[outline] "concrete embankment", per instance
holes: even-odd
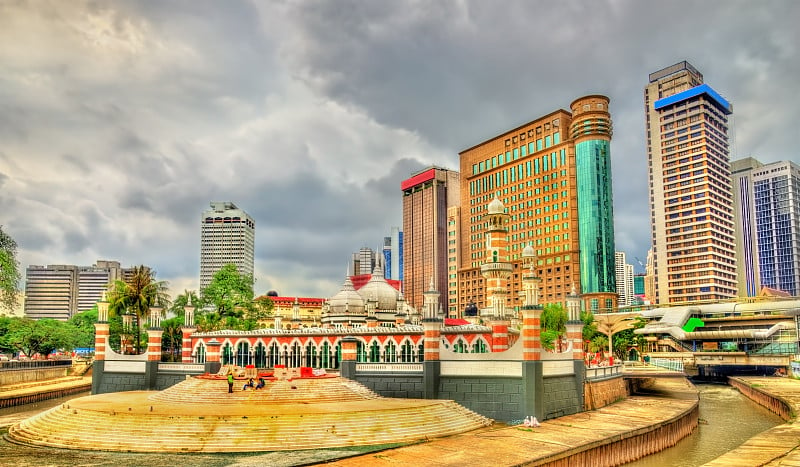
[[[91,376],[64,376],[45,381],[25,382],[0,386],[0,408],[10,407],[76,394],[90,390],[92,380]]]
[[[670,447],[689,434],[698,426],[698,392],[686,379],[674,378],[655,379],[642,393],[599,409],[546,421],[539,428],[509,427],[484,429],[414,445],[341,460],[332,464],[343,466],[367,466],[397,464],[440,466],[445,465],[476,466],[490,465],[503,466],[538,465],[559,466],[582,465],[619,465]]]
[[[783,418],[787,423],[762,432],[735,449],[704,465],[707,466],[743,467],[762,466],[800,466],[800,425],[795,423],[795,417],[800,409],[800,381],[788,378],[774,377],[730,377],[729,383],[747,397]]]

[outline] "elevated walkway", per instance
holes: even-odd
[[[134,452],[245,452],[295,450],[405,443],[462,433],[490,425],[491,421],[451,401],[442,400],[395,399],[379,397],[360,384],[338,377],[324,377],[271,381],[264,390],[242,390],[240,380],[230,395],[226,380],[190,378],[164,391],[137,391],[103,394],[78,398],[11,426],[7,435],[9,441],[29,445],[76,449]]]

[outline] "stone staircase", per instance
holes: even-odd
[[[491,421],[451,401],[382,398],[358,383],[338,377],[270,382],[265,390],[236,391],[228,395],[226,381],[192,378],[159,393],[140,391],[97,395],[75,399],[12,426],[6,436],[9,441],[30,445],[93,450],[153,452],[244,452],[313,449],[411,442],[461,433],[490,425]]]

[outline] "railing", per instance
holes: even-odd
[[[683,372],[684,370],[684,364],[683,360],[678,360],[658,358],[651,358],[649,362],[651,365],[667,369],[674,371]]]
[[[362,373],[423,373],[423,364],[408,364],[410,363],[394,364],[368,363],[356,363],[356,371]]]
[[[616,365],[612,366],[592,367],[587,367],[585,371],[585,379],[590,380],[602,379],[612,377],[621,374],[622,365]]]
[[[0,371],[9,370],[27,369],[46,368],[64,366],[72,366],[72,359],[64,359],[62,360],[37,360],[15,361],[0,362]]]

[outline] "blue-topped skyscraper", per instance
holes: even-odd
[[[737,296],[737,285],[728,126],[728,117],[732,112],[732,105],[703,81],[703,76],[688,62],[684,61],[650,74],[644,91],[649,180],[650,219],[654,260],[655,286],[655,303],[662,304],[726,299]]]

